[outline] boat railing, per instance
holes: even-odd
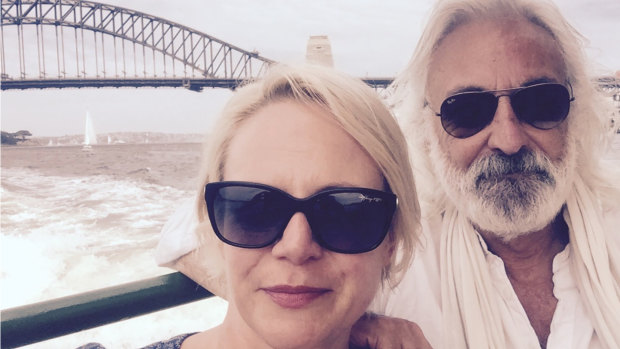
[[[213,294],[182,274],[177,272],[169,274],[74,295],[2,310],[1,315],[1,348],[13,348],[35,343],[73,333],[142,315],[196,301],[213,296]]]

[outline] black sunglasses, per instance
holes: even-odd
[[[303,199],[298,199],[279,189],[261,184],[246,182],[223,182],[208,183],[205,188],[205,199],[210,220],[215,233],[219,239],[230,245],[245,248],[260,248],[268,246],[280,239],[292,216],[297,212],[303,212],[313,233],[313,239],[322,247],[335,252],[350,254],[368,252],[379,246],[387,234],[397,205],[397,199],[394,194],[378,190],[363,188],[335,188],[322,191]]]
[[[440,112],[435,114],[441,117],[442,126],[447,133],[456,138],[466,138],[474,135],[490,124],[496,112],[499,97],[509,96],[511,105],[516,116],[521,122],[525,122],[538,129],[545,130],[555,128],[566,119],[570,108],[570,102],[574,100],[571,89],[570,94],[566,86],[556,83],[542,83],[530,86],[498,90],[464,92],[453,95],[445,99],[441,105]]]

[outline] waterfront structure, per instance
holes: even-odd
[[[328,36],[324,35],[320,35],[316,36],[310,36],[307,44],[306,55],[306,63],[321,65],[330,67],[334,66],[330,42]]]

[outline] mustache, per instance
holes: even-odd
[[[498,182],[506,178],[504,177],[513,174],[520,174],[525,175],[532,179],[537,180],[550,185],[555,185],[555,180],[551,173],[550,169],[552,165],[550,160],[542,154],[538,154],[528,149],[522,149],[513,155],[508,155],[501,153],[495,153],[479,160],[475,162],[471,169],[475,175],[476,188],[479,188],[483,183],[494,182]]]

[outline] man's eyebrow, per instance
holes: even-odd
[[[487,91],[487,90],[480,86],[473,85],[470,85],[466,86],[459,86],[447,91],[446,96],[450,96],[461,93],[468,92],[478,92]]]
[[[477,92],[492,91],[496,90],[489,90],[477,85],[468,85],[466,86],[458,86],[448,91],[446,95],[450,96],[461,93],[468,92]],[[510,88],[526,87],[538,84],[545,83],[561,83],[556,79],[548,77],[537,77],[539,78],[534,78],[526,81],[519,86],[512,87]],[[504,89],[500,89],[500,91]]]
[[[540,78],[536,78],[528,80],[521,85],[521,87],[525,87],[543,83],[558,83],[560,82],[555,79],[547,77],[538,77]]]

